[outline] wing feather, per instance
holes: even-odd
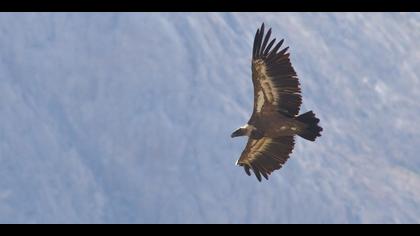
[[[270,28],[267,33],[264,39],[264,41],[260,50],[260,51],[259,55],[261,56],[265,55],[262,53],[264,52],[268,42],[269,38],[271,35],[271,28]]]
[[[254,40],[252,64],[252,78],[254,86],[254,112],[258,113],[265,110],[270,111],[275,110],[285,115],[293,117],[298,115],[300,107],[302,102],[300,84],[298,80],[297,75],[290,61],[289,53],[286,53],[289,47],[287,47],[278,52],[284,41],[284,39],[278,42],[274,48],[270,50],[273,45],[274,45],[275,39],[270,41],[271,31],[271,27],[268,31],[266,35],[264,35],[264,24],[262,24],[261,28],[257,30]]]
[[[239,166],[243,166],[246,173],[250,176],[250,169],[252,169],[255,175],[260,182],[261,180],[261,174],[264,178],[268,179],[268,177],[272,172],[281,168],[286,162],[289,158],[290,153],[292,153],[294,145],[294,136],[283,136],[285,137],[273,138],[264,137],[258,140],[249,138],[247,145],[237,163]]]
[[[263,55],[268,55],[268,53],[275,42],[276,39],[274,38],[269,44],[266,48],[263,53]]]

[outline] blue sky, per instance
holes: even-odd
[[[418,156],[420,140],[419,100],[420,70],[420,14],[411,13],[100,13],[1,13],[0,18],[0,201],[0,223],[420,223],[420,160]],[[273,29],[273,37],[285,39],[285,44],[290,47],[291,59],[302,84],[303,96],[302,112],[313,110],[321,120],[324,135],[314,143],[298,138],[293,154],[283,169],[273,174],[269,181],[260,183],[253,177],[246,176],[242,169],[234,165],[245,145],[246,139],[230,139],[230,133],[249,119],[253,104],[250,59],[253,35],[262,22]]]

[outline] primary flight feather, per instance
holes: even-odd
[[[279,169],[284,165],[288,158],[294,147],[294,136],[298,135],[303,138],[308,140],[313,141],[319,136],[322,129],[318,124],[319,120],[312,111],[298,115],[302,101],[300,85],[297,75],[290,61],[288,47],[281,50],[280,49],[284,41],[283,39],[276,44],[274,38],[270,42],[271,28],[265,33],[264,24],[258,29],[255,35],[252,54],[252,80],[254,87],[254,105],[252,115],[246,125],[238,129],[230,137],[245,136],[249,137],[247,144],[236,165],[242,166],[247,174],[251,176],[251,169],[259,181],[262,181],[262,176],[268,180],[268,176],[275,170]]]

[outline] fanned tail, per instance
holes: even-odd
[[[310,141],[314,141],[318,137],[322,135],[320,134],[323,129],[318,124],[320,120],[316,118],[314,113],[312,112],[314,111],[309,111],[296,117],[297,120],[307,125],[307,127],[298,133],[299,136]]]

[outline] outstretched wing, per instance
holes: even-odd
[[[254,86],[254,112],[269,111],[277,111],[289,116],[293,117],[297,115],[299,111],[302,99],[300,93],[301,91],[299,82],[295,71],[291,64],[289,57],[289,53],[286,53],[288,47],[278,52],[284,40],[279,41],[272,49],[276,39],[274,39],[269,42],[271,34],[271,27],[264,36],[264,22],[259,30],[257,30],[254,40],[252,62],[252,78]]]
[[[268,181],[268,176],[275,170],[280,169],[285,162],[289,159],[289,156],[293,149],[294,145],[294,136],[285,136],[278,138],[269,138],[265,137],[260,139],[255,139],[249,138],[248,142],[245,149],[242,153],[241,156],[237,162],[237,165],[244,167],[245,172],[249,175],[251,175],[250,169],[252,169],[258,180],[261,182],[261,175],[265,177]]]

